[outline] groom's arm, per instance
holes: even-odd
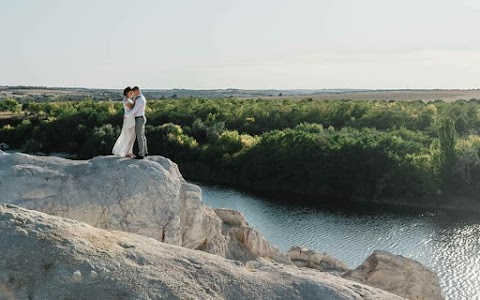
[[[127,116],[132,116],[136,114],[141,109],[144,104],[143,103],[143,99],[138,99],[135,103],[134,108],[124,114]]]

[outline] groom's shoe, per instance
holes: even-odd
[[[133,158],[135,159],[143,159],[144,157],[145,156],[138,155]]]

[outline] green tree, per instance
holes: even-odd
[[[7,111],[15,113],[21,112],[22,106],[19,102],[12,98],[6,98],[8,99],[0,100],[0,111]]]
[[[443,170],[443,173],[448,172],[448,170],[451,166],[454,161],[455,157],[455,122],[450,118],[445,118],[440,121],[439,132],[438,131],[439,138],[440,154],[440,158],[441,170]]]

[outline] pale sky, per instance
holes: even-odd
[[[293,89],[354,88],[381,89],[480,88],[480,2],[473,0],[395,0],[241,0],[179,0],[175,1],[149,0],[126,1],[122,0],[0,0],[0,85],[34,85],[102,88],[122,88],[128,85],[162,89],[175,88],[201,89],[224,88],[263,89]]]

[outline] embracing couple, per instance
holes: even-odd
[[[115,155],[123,157],[129,157],[137,159],[142,159],[148,155],[147,141],[145,134],[145,127],[146,119],[145,115],[146,99],[140,91],[139,87],[136,86],[132,88],[128,87],[124,89],[123,95],[124,119],[121,133],[114,145],[112,152]],[[137,155],[133,155],[133,146],[136,138],[137,140],[139,151]]]

